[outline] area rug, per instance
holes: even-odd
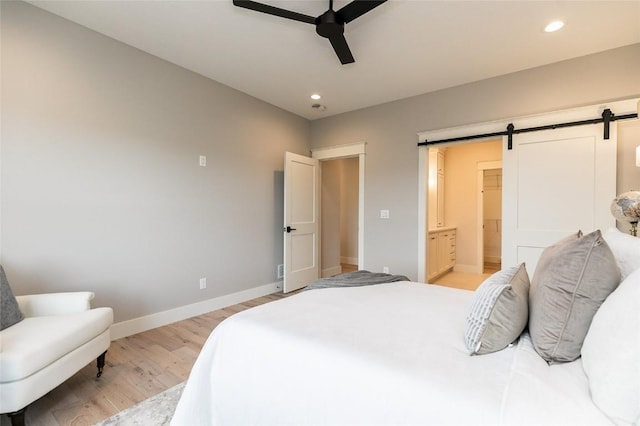
[[[100,422],[95,426],[158,426],[169,425],[174,412],[183,390],[185,381],[161,393],[139,403],[134,406],[122,411],[111,417]]]

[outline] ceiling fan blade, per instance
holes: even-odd
[[[388,0],[355,0],[350,3],[346,5],[336,12],[337,16],[341,19],[342,22],[347,23],[359,17],[387,1]]]
[[[260,12],[280,17],[298,21],[311,24],[315,24],[316,18],[311,16],[287,10],[249,0],[233,0],[233,5],[240,7]]]
[[[338,57],[343,65],[355,62],[351,52],[348,46],[345,38],[343,34],[340,34],[329,37],[331,44]]]

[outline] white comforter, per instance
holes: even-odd
[[[312,290],[236,314],[219,325],[207,341],[193,369],[172,421],[173,425],[547,425],[608,425],[612,422],[591,403],[587,381],[580,362],[549,366],[535,352],[527,336],[513,346],[492,355],[469,356],[463,341],[465,318],[473,292],[415,283],[403,282],[362,287]]]

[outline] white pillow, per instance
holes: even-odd
[[[524,262],[518,266],[499,271],[487,278],[476,290],[473,303],[468,314],[465,332],[465,342],[470,354],[485,354],[501,350],[516,340],[527,325],[528,313],[528,296],[530,283]]]
[[[583,368],[588,378],[592,398],[595,404],[616,423],[622,421],[632,424],[640,419],[640,269],[637,269],[626,278],[614,292],[609,295],[595,315],[585,339],[581,351]]]
[[[634,271],[640,268],[640,238],[632,236],[622,232],[616,228],[609,228],[603,236],[605,240],[611,249],[618,263],[623,280]]]

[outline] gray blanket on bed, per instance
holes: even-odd
[[[401,275],[394,275],[383,273],[376,273],[363,270],[359,270],[360,271],[346,273],[326,278],[318,279],[307,286],[304,290],[337,287],[347,287],[371,285],[401,281],[409,281],[408,277]]]

